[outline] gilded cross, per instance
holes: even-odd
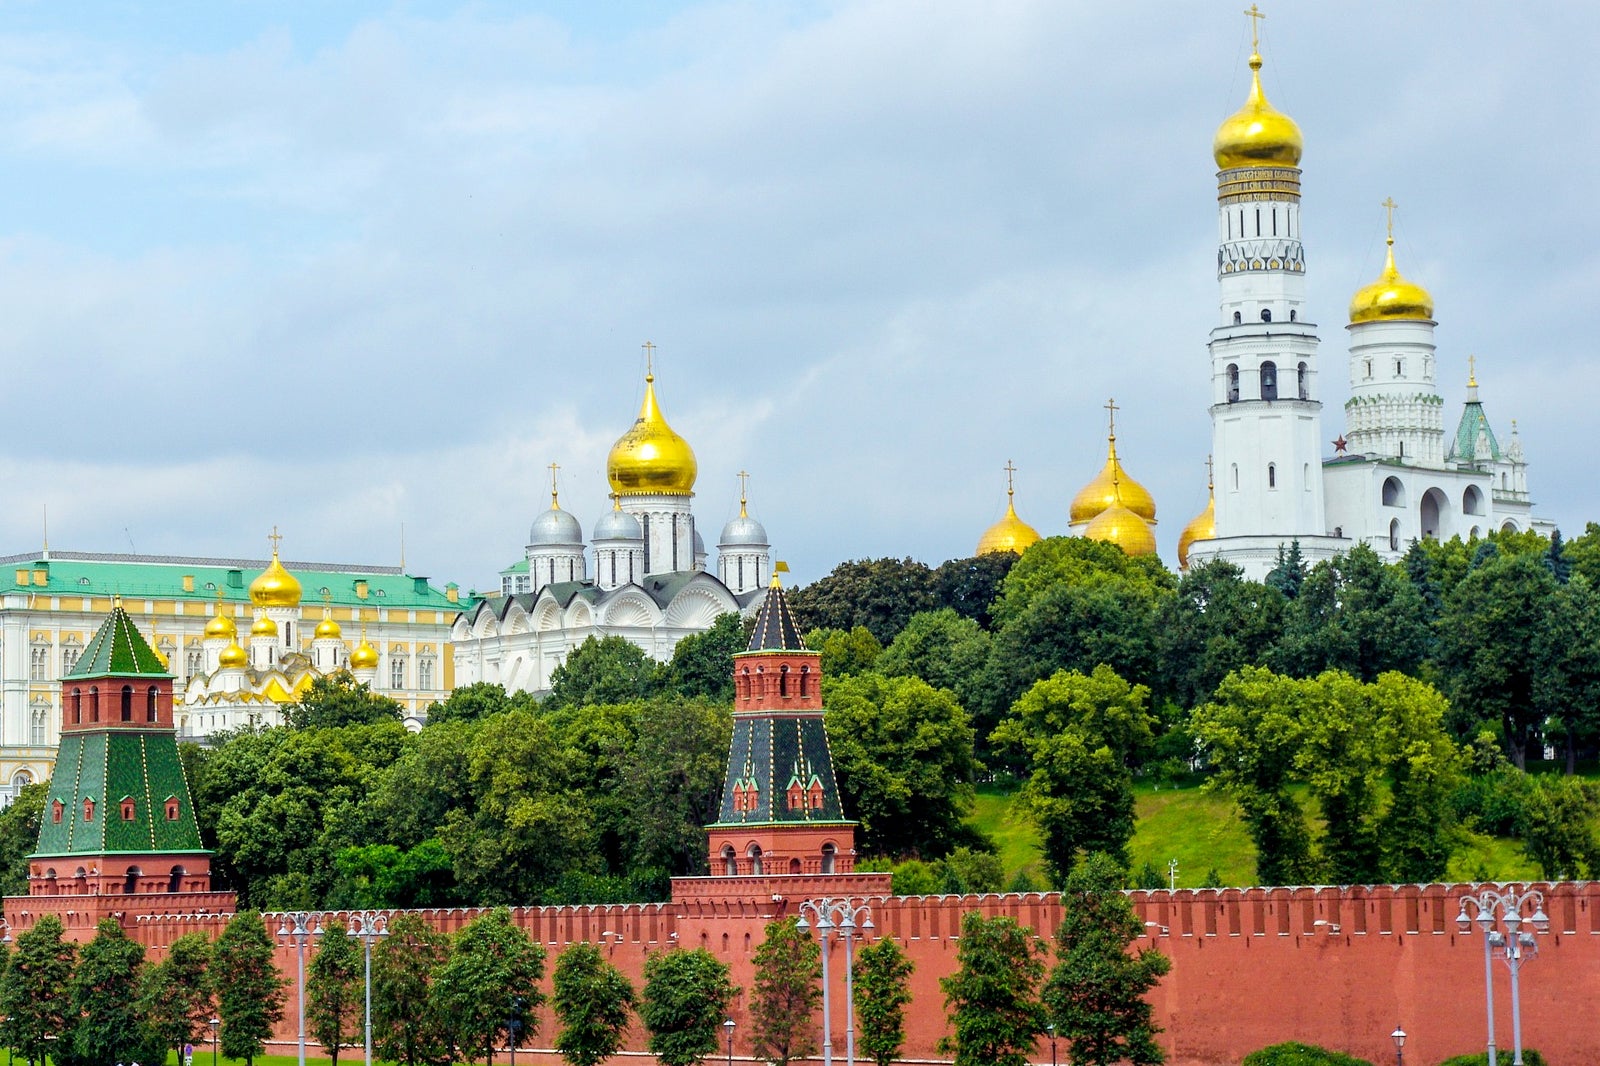
[[[747,471],[742,470],[738,472],[737,476],[741,483],[741,502],[742,506],[746,502],[747,490],[747,484],[749,476]]]
[[[1251,19],[1252,43],[1252,51],[1259,52],[1259,20],[1266,18],[1265,14],[1259,11],[1257,5],[1253,3],[1250,9],[1243,12]]]
[[[1114,398],[1110,398],[1105,406],[1109,413],[1109,425],[1110,433],[1114,438],[1115,426],[1115,413],[1119,408],[1115,403]]]
[[[1399,206],[1393,201],[1392,197],[1387,197],[1380,206],[1386,208],[1388,238],[1392,243],[1393,233],[1393,212]]]
[[[1017,469],[1011,459],[1010,458],[1004,468],[1007,472],[1008,490],[1008,497],[1014,496],[1014,474]]]
[[[558,463],[552,462],[548,468],[550,470],[552,499],[555,500],[557,495],[557,482],[559,467]]]
[[[1469,355],[1469,386],[1476,386],[1475,373],[1475,355]]]
[[[652,342],[647,340],[643,343],[642,347],[646,355],[647,363],[647,376],[653,376],[653,353],[656,347]]]
[[[268,538],[272,544],[274,556],[277,554],[282,537],[275,524]]]
[[[1208,473],[1208,488],[1214,487],[1214,470],[1213,455],[1208,455],[1206,462]]]

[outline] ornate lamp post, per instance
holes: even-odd
[[[1403,1059],[1403,1049],[1407,1034],[1403,1030],[1397,1023],[1396,1029],[1390,1034],[1396,1048],[1397,1058],[1397,1066],[1404,1066]]]
[[[218,1047],[220,1019],[214,1016],[208,1022],[212,1032],[213,1046],[213,1066],[217,1066],[218,1060]]]
[[[1523,964],[1538,955],[1538,945],[1535,934],[1521,928],[1526,921],[1540,934],[1548,931],[1549,921],[1542,907],[1542,893],[1531,889],[1521,893],[1483,889],[1477,895],[1461,897],[1457,921],[1458,929],[1465,936],[1475,923],[1484,935],[1485,957],[1486,1000],[1488,1015],[1488,1066],[1497,1066],[1494,1032],[1491,958],[1497,952],[1509,968],[1511,983],[1514,1054],[1513,1066],[1523,1066],[1520,1014],[1519,972]],[[1531,902],[1534,912],[1525,919],[1521,913]]]
[[[305,1023],[305,949],[307,940],[324,933],[315,913],[300,911],[285,914],[277,934],[280,938],[292,937],[296,943],[297,955],[298,1010],[297,1017],[298,1045],[298,1066],[306,1066]]]
[[[372,1065],[372,1012],[371,1005],[372,983],[372,948],[375,940],[388,935],[386,914],[374,911],[362,911],[351,913],[346,935],[360,939],[364,942],[365,966],[365,1066]]]
[[[809,932],[811,925],[805,915],[810,914],[814,920],[821,946],[823,1001],[824,1066],[832,1066],[833,1058],[831,1035],[831,1005],[829,979],[829,937],[834,931],[838,931],[845,943],[847,1011],[847,1064],[854,1066],[853,964],[851,943],[857,930],[870,930],[874,928],[869,907],[865,904],[852,906],[850,899],[825,899],[801,902],[801,915],[796,927],[803,933]]]
[[[733,1043],[735,1027],[735,1021],[730,1017],[726,1019],[723,1025],[727,1040],[727,1066],[732,1066],[733,1050]]]

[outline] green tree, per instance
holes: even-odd
[[[860,625],[868,629],[880,644],[889,644],[916,612],[937,609],[933,572],[924,564],[912,559],[885,558],[842,562],[830,574],[809,585],[796,588],[787,597],[801,631],[823,628],[849,631]]]
[[[719,616],[708,631],[687,635],[677,643],[667,670],[667,687],[681,699],[698,699],[729,706],[733,700],[733,654],[745,651],[749,639],[740,616],[733,611]]]
[[[984,918],[980,912],[967,911],[962,918],[956,973],[939,980],[954,1027],[954,1037],[941,1040],[941,1051],[954,1051],[954,1066],[1025,1066],[1037,1035],[1043,1030],[1045,1018],[1036,994],[1045,969],[1040,957],[1044,950],[1030,931],[1007,917]]]
[[[649,1033],[648,1049],[663,1066],[690,1066],[717,1052],[719,1034],[736,990],[729,979],[728,967],[705,949],[678,949],[651,954],[644,964],[644,989],[639,1014]]]
[[[380,1058],[407,1066],[427,1066],[448,1061],[447,1044],[433,994],[433,976],[449,958],[450,937],[433,929],[419,913],[405,913],[395,916],[389,927],[389,935],[378,942],[373,951],[373,1013],[374,1039]]]
[[[1530,652],[1537,664],[1533,684],[1534,708],[1543,721],[1546,739],[1562,741],[1568,775],[1575,773],[1580,748],[1592,747],[1600,731],[1600,597],[1585,575],[1578,574],[1557,588],[1547,603],[1547,616],[1536,632]]]
[[[22,787],[11,804],[0,811],[0,893],[6,896],[28,895],[29,866],[27,857],[37,848],[40,820],[48,794],[49,782],[36,782]]]
[[[329,896],[330,907],[348,909],[379,909],[452,906],[464,902],[457,886],[449,854],[437,839],[429,839],[406,851],[389,843],[342,848],[334,858],[339,880]]]
[[[59,917],[46,913],[28,930],[17,936],[15,950],[9,955],[0,988],[0,1029],[6,1045],[31,1064],[44,1062],[47,1054],[54,1054],[56,1039],[69,1039],[73,1005],[70,988],[77,952],[75,945],[64,940],[64,929]]]
[[[118,1061],[152,1060],[164,1052],[164,1044],[143,1018],[139,996],[145,949],[129,938],[115,919],[105,918],[98,923],[95,936],[83,947],[70,983],[72,1021],[70,1033],[64,1033],[54,1054],[58,1061],[90,1065]]]
[[[571,1066],[598,1066],[621,1050],[629,1019],[636,1001],[634,988],[622,972],[603,957],[599,948],[587,943],[569,945],[557,959],[553,979],[553,1007],[561,1028],[556,1039],[556,1049]]]
[[[298,703],[287,708],[287,722],[291,728],[336,728],[353,725],[369,725],[388,721],[399,722],[403,716],[403,708],[396,700],[372,691],[366,683],[358,681],[346,670],[331,675],[314,677],[310,687]]]
[[[755,1055],[779,1066],[787,1066],[791,1059],[807,1057],[816,1049],[815,1013],[822,999],[820,950],[814,937],[798,928],[798,918],[792,917],[767,923],[764,940],[753,956],[754,982],[750,1005],[753,1028],[751,1040]]]
[[[1085,586],[1107,579],[1121,579],[1152,602],[1174,588],[1176,581],[1156,556],[1130,557],[1115,545],[1083,537],[1061,536],[1044,539],[1031,546],[1005,576],[1001,595],[992,608],[996,622],[1003,628],[1023,616],[1038,597],[1058,586]]]
[[[1422,883],[1443,879],[1458,830],[1449,802],[1465,768],[1465,757],[1445,731],[1448,704],[1442,694],[1424,682],[1395,673],[1385,673],[1366,689],[1388,745],[1385,756],[1388,768],[1390,800],[1381,818],[1378,836],[1383,842],[1381,880],[1402,883]]]
[[[1145,998],[1171,968],[1170,959],[1152,947],[1130,954],[1127,948],[1144,934],[1143,926],[1130,901],[1120,890],[1125,873],[1109,855],[1089,855],[1066,880],[1062,898],[1064,917],[1057,935],[1057,962],[1044,988],[1043,999],[1057,1032],[1070,1042],[1068,1061],[1075,1066],[1106,1066],[1126,1062],[1139,1066],[1154,1066],[1166,1060],[1154,1037],[1162,1030],[1154,1024],[1151,1004]]]
[[[1260,1049],[1246,1056],[1240,1066],[1374,1066],[1371,1062],[1316,1046],[1295,1042],[1286,1042]]]
[[[899,1056],[905,1041],[904,1015],[911,998],[909,982],[914,967],[893,939],[887,937],[862,946],[856,958],[854,984],[854,993],[860,1052],[878,1066],[890,1066]]]
[[[501,906],[473,920],[456,935],[450,957],[436,970],[433,1001],[442,1012],[443,1023],[461,1049],[482,1052],[489,1063],[498,1037],[507,1033],[508,1007],[511,997],[523,996],[530,1011],[536,1012],[545,1000],[538,986],[543,976],[545,951],[512,923],[509,910]],[[537,1018],[532,1017],[524,1034],[531,1037],[537,1029]]]
[[[967,894],[994,893],[1003,890],[1004,867],[998,855],[990,851],[976,850],[966,846],[959,846],[934,864],[940,883],[940,890],[948,894]]]
[[[973,803],[973,780],[978,766],[973,751],[974,732],[964,711],[949,692],[935,689],[918,678],[887,678],[871,674],[823,681],[827,728],[843,805],[859,819],[858,845],[864,853],[891,855],[942,855],[967,837],[961,823]]]
[[[1191,566],[1181,579],[1175,596],[1161,601],[1156,610],[1155,629],[1159,663],[1158,676],[1151,689],[1186,710],[1205,701],[1228,673],[1241,667],[1266,662],[1279,635],[1285,602],[1281,593],[1259,582],[1246,580],[1241,569],[1223,560],[1211,560]]]
[[[407,850],[435,838],[454,812],[470,813],[472,798],[472,747],[482,726],[479,721],[430,721],[426,728],[406,745],[386,771],[372,783],[372,789],[361,803],[358,821],[370,827],[369,838],[350,842],[352,846],[363,846],[375,841]],[[519,705],[514,708],[532,714],[532,707]]]
[[[1346,672],[1368,683],[1387,670],[1415,674],[1431,650],[1432,638],[1420,594],[1399,568],[1385,564],[1369,546],[1359,546],[1317,564],[1303,580],[1298,595],[1288,604],[1282,620],[1283,632],[1274,656],[1280,671],[1299,677],[1314,676],[1331,669]]]
[[[445,722],[476,722],[516,708],[530,706],[534,701],[531,695],[524,693],[509,694],[502,685],[490,682],[477,682],[454,689],[445,700],[429,705],[425,724],[430,727]]]
[[[274,962],[273,942],[259,913],[246,910],[238,913],[230,920],[214,945],[213,962],[217,995],[221,1053],[230,1058],[243,1059],[248,1066],[261,1054],[276,1025],[282,1018],[286,983],[280,976]]]
[[[939,607],[951,609],[961,616],[973,620],[986,631],[993,627],[992,608],[1002,591],[1004,580],[1020,556],[1010,552],[998,552],[975,557],[948,560],[933,571],[933,591]]]
[[[336,1066],[342,1045],[361,1032],[364,989],[364,957],[355,940],[348,935],[345,924],[335,917],[323,922],[318,951],[308,968],[306,984],[307,1031],[327,1052]]]
[[[886,676],[917,676],[933,687],[952,691],[965,708],[979,698],[983,672],[989,655],[990,637],[973,619],[962,616],[952,609],[944,608],[937,611],[920,613],[911,617],[906,626],[876,660],[875,671]]]
[[[153,1030],[161,1046],[180,1055],[185,1044],[205,1042],[209,1037],[208,1019],[213,1016],[213,976],[211,971],[212,945],[208,935],[193,931],[174,940],[161,962],[145,969],[140,1000],[143,1013]]]
[[[644,705],[634,721],[636,731],[629,758],[623,761],[615,796],[620,802],[618,827],[626,844],[624,851],[630,873],[640,882],[655,880],[658,893],[666,893],[668,876],[709,874],[704,826],[717,818],[727,755],[732,734],[732,716],[728,703],[701,700],[685,701],[656,700]]]
[[[1130,684],[1103,664],[1090,675],[1064,671],[1034,685],[1014,706],[1012,715],[1000,724],[991,739],[1003,750],[1016,751],[1030,772],[1019,794],[1025,809],[1042,832],[1044,857],[1060,885],[1083,852],[1107,852],[1124,862],[1134,826],[1133,766],[1152,745],[1152,718],[1147,709],[1148,688]]]
[[[620,635],[610,635],[600,639],[590,637],[553,670],[551,677],[551,689],[542,704],[548,709],[594,703],[615,703],[648,698],[657,693],[659,666],[644,651]]]
[[[824,678],[839,678],[873,671],[884,647],[865,626],[857,626],[849,630],[824,628],[814,629],[805,634],[804,640],[807,648],[819,653],[819,665]]]
[[[1600,785],[1579,778],[1539,775],[1532,777],[1520,826],[1528,854],[1536,862],[1547,880],[1600,876],[1600,841],[1595,826],[1600,814]]]

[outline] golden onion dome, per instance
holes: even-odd
[[[608,456],[607,473],[613,491],[620,495],[660,494],[675,495],[691,495],[697,477],[697,461],[689,444],[670,427],[660,412],[653,385],[653,374],[647,374],[644,399],[636,422],[613,446]]]
[[[1011,552],[1019,555],[1041,539],[1040,534],[1032,527],[1020,519],[1016,513],[1012,502],[1008,500],[1007,512],[1004,517],[986,530],[979,540],[975,554],[980,555]]]
[[[1297,166],[1302,156],[1303,137],[1296,123],[1269,104],[1262,89],[1259,72],[1263,61],[1257,51],[1250,56],[1251,88],[1245,105],[1221,124],[1214,137],[1213,152],[1217,167],[1222,170],[1256,166]]]
[[[249,661],[248,653],[234,640],[219,654],[219,668],[241,668],[246,666]]]
[[[332,617],[331,611],[325,608],[324,616],[314,630],[314,639],[342,639],[342,629]]]
[[[237,632],[236,625],[231,617],[221,612],[219,605],[219,612],[209,619],[204,629],[204,635],[205,639],[222,638],[233,638]]]
[[[1349,309],[1349,322],[1353,324],[1375,321],[1398,320],[1414,320],[1429,321],[1433,319],[1434,304],[1430,293],[1422,287],[1403,278],[1395,265],[1393,249],[1394,241],[1389,235],[1385,267],[1378,280],[1360,289],[1352,298]]]
[[[1156,506],[1153,497],[1143,486],[1126,474],[1117,455],[1114,433],[1109,436],[1108,457],[1102,471],[1072,499],[1068,522],[1075,527],[1088,522],[1118,502],[1119,491],[1121,504],[1143,520],[1154,525],[1156,521]]]
[[[264,614],[256,617],[250,629],[251,637],[262,636],[277,636],[279,631],[276,621]]]
[[[260,607],[298,607],[301,601],[302,587],[299,581],[282,566],[275,546],[271,562],[266,569],[250,583],[249,592],[254,605]]]
[[[352,652],[349,659],[349,664],[352,669],[376,669],[379,662],[379,654],[377,650],[367,639],[364,632],[358,645]]]
[[[1118,545],[1129,556],[1155,555],[1157,548],[1155,535],[1148,522],[1131,510],[1119,503],[1104,510],[1087,524],[1083,532],[1084,537]]]
[[[1208,497],[1208,503],[1204,510],[1189,522],[1180,534],[1177,551],[1180,570],[1187,571],[1189,549],[1194,542],[1216,538],[1215,503],[1213,490]]]

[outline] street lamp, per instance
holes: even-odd
[[[322,935],[323,931],[316,915],[310,912],[299,911],[285,914],[277,934],[280,938],[291,937],[296,941],[297,952],[298,1013],[297,1018],[298,1040],[298,1066],[306,1066],[305,1025],[305,949],[308,938]]]
[[[873,930],[870,910],[866,904],[852,906],[850,899],[823,899],[802,902],[797,927],[801,933],[808,933],[811,927],[805,916],[809,913],[813,917],[821,944],[823,999],[824,1066],[832,1066],[833,1058],[831,1036],[831,1006],[829,976],[829,936],[837,929],[845,944],[847,1011],[847,1066],[854,1066],[853,968],[852,943],[856,930]]]
[[[1542,893],[1532,889],[1521,893],[1483,889],[1475,896],[1462,896],[1457,920],[1458,930],[1465,936],[1475,923],[1484,935],[1486,995],[1488,1018],[1488,1065],[1497,1066],[1494,1032],[1491,958],[1497,951],[1510,970],[1514,1052],[1513,1066],[1523,1066],[1520,1009],[1519,973],[1523,964],[1538,955],[1538,944],[1535,935],[1521,928],[1526,920],[1540,934],[1548,931],[1549,921],[1542,907]],[[1534,912],[1525,919],[1521,911],[1531,902]]]
[[[364,941],[365,955],[365,1066],[372,1065],[372,1009],[371,1004],[372,982],[372,948],[375,940],[388,935],[386,914],[374,911],[361,911],[350,914],[350,924],[347,928],[347,935]]]
[[[218,1017],[213,1016],[208,1023],[211,1029],[213,1036],[213,1066],[217,1066],[218,1060],[218,1044],[220,1021]]]
[[[1046,1027],[1049,1037],[1051,1048],[1051,1066],[1057,1066],[1056,1033],[1056,1025],[1051,1021]]]
[[[1397,1066],[1404,1066],[1403,1059],[1403,1049],[1407,1034],[1403,1030],[1397,1023],[1396,1029],[1390,1034],[1396,1048],[1397,1058]]]
[[[727,1062],[728,1066],[732,1066],[734,1030],[735,1032],[735,1022],[731,1017],[726,1019],[723,1025],[727,1039]]]

